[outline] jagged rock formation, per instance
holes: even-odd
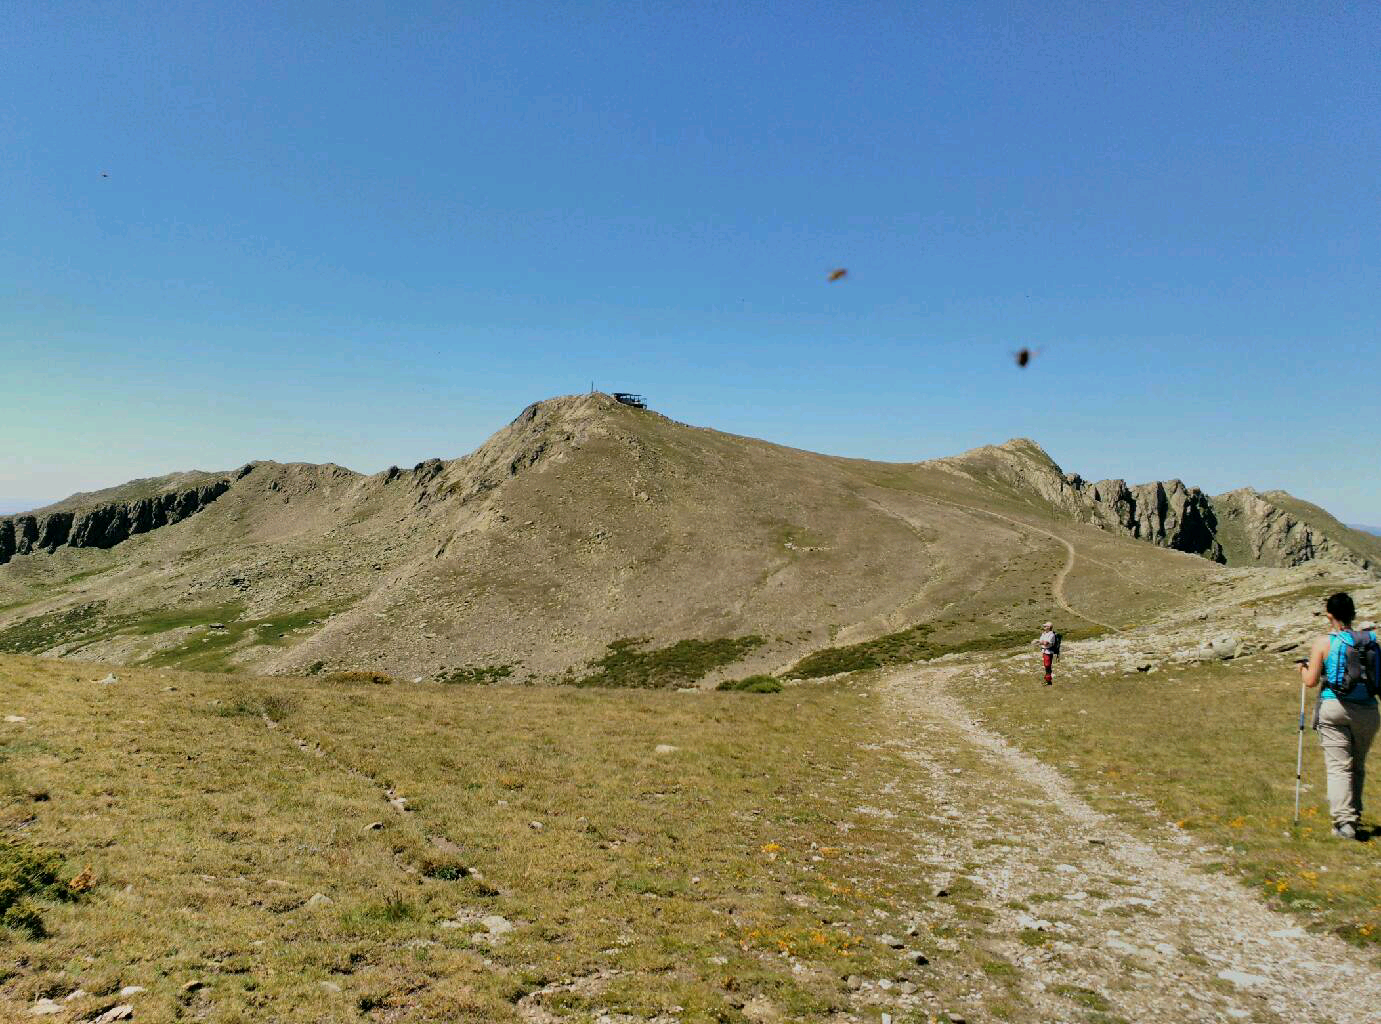
[[[1200,555],[1221,564],[1227,560],[1216,536],[1218,519],[1211,501],[1200,489],[1188,487],[1179,479],[1129,486],[1121,479],[1104,480],[1089,485],[1075,473],[1065,477],[1088,520],[1107,529],[1168,548]]]
[[[1219,534],[1233,564],[1250,564],[1268,566],[1293,566],[1316,560],[1343,562],[1374,572],[1381,564],[1381,540],[1345,526],[1322,509],[1280,491],[1260,492],[1243,488],[1213,498],[1221,523]]]
[[[1000,445],[984,447],[935,463],[974,480],[1002,486],[1015,493],[1034,494],[1065,514],[1112,532],[1232,566],[1288,567],[1316,560],[1340,563],[1375,572],[1381,567],[1381,540],[1346,526],[1322,509],[1282,491],[1259,493],[1248,488],[1213,497],[1176,479],[1129,486],[1123,479],[1088,482],[1077,474],[1064,472],[1036,443],[1022,438]]]
[[[199,511],[226,492],[234,479],[242,478],[252,468],[247,466],[237,474],[186,489],[169,491],[123,502],[109,502],[85,508],[69,509],[58,506],[51,510],[0,519],[0,564],[5,564],[15,556],[53,550],[64,545],[77,548],[110,548],[132,536],[178,522]]]
[[[1130,486],[1121,478],[1090,483],[1075,473],[1065,473],[1038,444],[1028,439],[1015,439],[1000,445],[984,447],[935,463],[977,481],[1000,485],[1020,495],[1034,492],[1048,504],[1079,521],[1096,525],[1110,532],[1141,540],[1169,549],[1201,555],[1220,564],[1225,559],[1216,538],[1216,517],[1210,500],[1199,488],[1190,488],[1177,479]]]

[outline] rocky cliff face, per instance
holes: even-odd
[[[1131,485],[1119,479],[1088,482],[1078,475],[1064,472],[1037,444],[1023,438],[988,447],[936,462],[951,471],[1018,494],[1034,494],[1071,517],[1109,531],[1232,566],[1290,567],[1313,561],[1343,563],[1376,573],[1381,570],[1381,540],[1342,524],[1324,510],[1281,491],[1258,492],[1244,489],[1213,497],[1178,480]]]
[[[981,482],[994,483],[1021,493],[1035,492],[1048,503],[1080,521],[1162,547],[1197,554],[1221,563],[1225,554],[1216,539],[1217,520],[1211,500],[1202,491],[1174,480],[1129,486],[1123,479],[1111,479],[1090,483],[1077,474],[1065,473],[1038,444],[1027,439],[1016,439],[1001,445],[984,447],[937,463]]]
[[[1381,565],[1376,553],[1381,547],[1374,539],[1344,526],[1322,510],[1282,492],[1259,493],[1250,489],[1239,489],[1213,498],[1222,520],[1220,532],[1232,563],[1287,567],[1317,560],[1344,562],[1375,572]]]
[[[1218,521],[1212,500],[1199,489],[1188,487],[1178,479],[1130,486],[1120,478],[1089,484],[1073,473],[1065,477],[1077,511],[1086,520],[1107,529],[1168,548],[1200,555],[1220,563],[1227,561],[1216,536]]]
[[[0,565],[9,562],[13,557],[40,551],[52,551],[61,546],[109,548],[133,536],[175,523],[192,515],[221,496],[231,485],[233,477],[227,477],[191,488],[156,494],[125,502],[104,503],[83,509],[59,510],[0,518]],[[233,480],[250,471],[247,466]]]

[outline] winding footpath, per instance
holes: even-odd
[[[1076,549],[1072,543],[1054,532],[1030,524],[1005,515],[980,508],[942,500],[942,504],[999,519],[1019,528],[1045,536],[1059,542],[1066,550],[1066,564],[1057,574],[1052,585],[1052,593],[1057,604],[1069,614],[1114,632],[1122,632],[1119,627],[1093,618],[1077,610],[1068,602],[1065,592],[1065,584],[1075,565],[1076,557]]]
[[[1122,632],[1120,627],[1096,619],[1075,609],[1068,601],[1065,591],[1065,584],[1075,565],[1077,553],[1073,544],[1058,534],[1014,518],[982,508],[935,497],[931,495],[925,495],[923,500],[952,508],[1001,520],[1022,530],[1042,535],[1060,543],[1066,549],[1066,563],[1056,575],[1052,584],[1052,592],[1055,602],[1065,611],[1071,615],[1114,632]],[[905,514],[889,507],[876,499],[865,496],[868,501],[880,510],[904,523],[913,530],[919,531],[922,527]]]

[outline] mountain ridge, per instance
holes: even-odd
[[[1136,621],[1211,583],[1222,569],[1181,549],[1203,494],[1180,484],[1087,483],[1061,469],[1033,440],[1019,439],[930,462],[882,463],[828,456],[685,424],[590,393],[533,403],[469,455],[364,475],[339,466],[256,462],[230,474],[207,474],[226,486],[193,510],[105,546],[34,545],[0,566],[0,650],[280,673],[359,667],[423,677],[510,673],[514,679],[555,680],[636,637],[650,649],[687,640],[754,637],[732,672],[771,671],[825,647],[855,644],[921,625],[940,647],[1017,630],[1069,608],[1091,630],[1094,622]],[[144,523],[129,508],[151,500],[122,487],[86,496],[128,498],[96,506],[113,522]],[[93,513],[74,498],[53,507],[72,524]],[[1316,543],[1309,552],[1345,555]]]
[[[1051,505],[1084,522],[1160,546],[1196,554],[1229,566],[1289,567],[1313,561],[1342,562],[1373,573],[1381,565],[1381,541],[1343,524],[1322,508],[1280,490],[1259,492],[1247,487],[1213,496],[1176,478],[1131,485],[1118,478],[1089,482],[1076,473],[1067,473],[1034,441],[1021,437],[999,445],[986,446],[935,461],[952,467],[975,462],[1015,486],[1029,486]]]

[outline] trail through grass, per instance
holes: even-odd
[[[1306,733],[1302,823],[1292,825],[1299,683],[1285,656],[1264,655],[1233,662],[1163,666],[1152,674],[1084,673],[1075,660],[1064,659],[1054,687],[1040,686],[1035,672],[1004,665],[982,685],[967,684],[956,696],[1021,748],[1071,774],[1095,805],[1142,829],[1162,830],[1168,822],[1222,848],[1221,869],[1244,879],[1273,905],[1299,913],[1311,924],[1381,953],[1381,908],[1376,897],[1375,843],[1340,842],[1331,838],[1323,766],[1316,733]],[[1378,800],[1375,762],[1368,788],[1372,805]],[[1368,830],[1376,830],[1379,818],[1370,810],[1363,817]]]

